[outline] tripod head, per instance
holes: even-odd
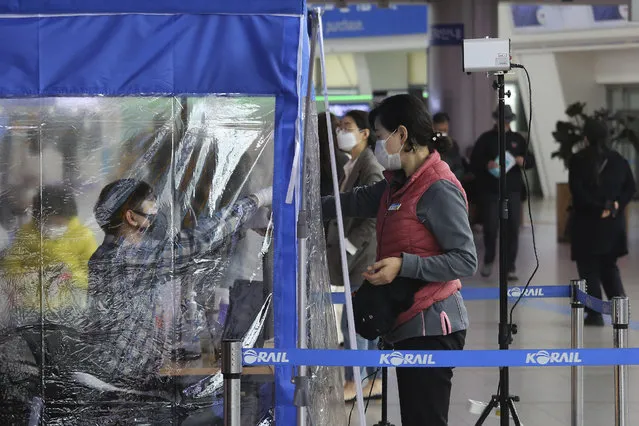
[[[494,79],[492,86],[495,91],[498,91],[500,87],[500,84],[498,80],[499,79],[495,80]],[[511,97],[511,91],[509,90],[504,92],[504,95],[509,98]]]

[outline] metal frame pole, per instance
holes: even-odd
[[[579,349],[583,348],[584,332],[584,305],[578,301],[577,296],[578,290],[585,292],[586,284],[586,280],[571,280],[571,349]],[[571,366],[571,426],[583,426],[584,422],[584,377],[583,366]]]
[[[499,202],[500,206],[499,229],[499,350],[508,350],[511,342],[511,330],[508,321],[508,283],[507,278],[509,265],[507,265],[508,228],[509,206],[506,175],[505,120],[505,79],[502,72],[497,77],[498,103],[498,125],[499,163]],[[509,381],[509,367],[500,367],[500,387],[499,400],[501,412],[500,421],[500,426],[509,426],[510,421],[509,398],[510,394]]]
[[[318,33],[317,37],[319,46],[319,60],[321,68],[322,88],[324,99],[328,132],[328,139],[331,162],[331,168],[333,183],[333,189],[335,196],[336,217],[340,244],[340,258],[341,262],[345,297],[345,304],[350,344],[352,350],[357,349],[357,344],[353,312],[351,286],[348,271],[348,266],[345,245],[345,237],[338,178],[337,173],[337,167],[334,141],[331,130],[330,111],[328,96],[328,89],[326,77],[326,65],[324,45],[323,27],[321,17],[323,11],[319,8],[315,8],[314,13],[317,18],[317,27]],[[366,426],[365,409],[363,397],[360,368],[354,367],[353,369],[356,388],[356,399],[359,421],[360,426]]]
[[[299,167],[300,191],[300,207],[297,220],[297,237],[298,241],[297,256],[297,286],[296,290],[297,304],[297,349],[307,349],[307,322],[308,318],[307,311],[307,240],[309,232],[309,214],[307,210],[308,196],[306,188],[305,170],[307,163],[308,154],[313,148],[305,138],[302,156]],[[307,408],[309,404],[309,392],[310,386],[307,374],[308,370],[307,366],[301,364],[297,369],[297,373],[293,380],[295,387],[293,404],[297,407],[297,426],[307,426]],[[312,105],[313,81],[318,35],[318,26],[314,19],[309,19],[309,23],[311,32],[310,37],[309,76],[304,108],[304,138],[309,134],[311,119]]]
[[[242,362],[242,340],[224,340],[222,343],[222,364],[224,407],[224,426],[241,426],[241,384]]]
[[[614,338],[614,348],[628,348],[628,329],[630,312],[629,311],[629,301],[628,297],[613,297],[612,302],[612,319]],[[627,412],[628,408],[627,399],[627,366],[623,365],[614,365],[615,418],[615,426],[626,426]]]

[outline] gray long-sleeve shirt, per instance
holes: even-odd
[[[477,269],[477,254],[469,221],[465,198],[457,186],[447,180],[441,180],[432,184],[419,200],[416,209],[417,217],[433,234],[442,249],[442,254],[429,257],[422,257],[408,253],[402,253],[403,261],[399,276],[418,279],[426,282],[441,282],[472,276]],[[466,329],[468,322],[467,313],[460,295],[456,294],[435,304],[407,323],[401,326],[384,338],[390,343],[412,337],[426,335],[442,335],[440,313],[445,310],[451,323],[452,332]],[[352,192],[340,194],[340,198],[343,215],[353,217],[376,217],[379,209],[382,197],[389,183],[385,180],[369,186],[356,188]],[[334,218],[336,214],[334,197],[323,197],[322,202],[324,219]],[[403,179],[392,184],[404,184]]]
[[[408,253],[403,253],[403,263],[399,276],[418,279],[427,282],[439,282],[452,280],[473,275],[477,266],[477,256],[471,228],[469,223],[466,202],[460,190],[452,182],[441,180],[434,183],[421,197],[416,208],[418,218],[434,235],[444,254],[428,257],[422,257]],[[380,206],[381,199],[388,184],[385,180],[369,186],[356,188],[351,192],[341,194],[340,198],[343,216],[365,218],[376,217]],[[335,201],[333,197],[323,197],[322,202],[323,214],[325,219],[336,217]]]

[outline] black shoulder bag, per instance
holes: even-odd
[[[368,340],[373,340],[390,332],[393,328],[399,314],[410,309],[414,301],[414,294],[427,283],[423,281],[409,278],[397,277],[391,284],[375,286],[366,280],[353,295],[353,309],[356,333]]]

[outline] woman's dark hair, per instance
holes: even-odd
[[[345,114],[345,117],[350,117],[355,123],[359,130],[369,129],[369,135],[367,141],[367,146],[373,150],[375,149],[376,139],[372,126],[369,120],[369,115],[367,112],[359,110],[351,110]]]
[[[585,121],[582,133],[589,143],[584,150],[584,154],[589,168],[596,183],[599,183],[600,170],[610,149],[609,138],[609,129],[606,123],[600,119],[589,118]]]
[[[326,112],[318,113],[318,131],[320,150],[320,171],[323,176],[332,176],[330,157],[329,139],[326,118]],[[339,152],[336,144],[337,136],[336,134],[338,125],[338,119],[334,114],[330,113],[331,131],[336,152]]]
[[[32,203],[33,215],[36,221],[52,216],[60,216],[69,219],[78,215],[76,200],[72,191],[64,186],[54,185],[43,186],[33,198]]]
[[[371,126],[375,127],[375,122],[378,118],[384,128],[389,131],[396,131],[401,124],[408,130],[408,145],[410,149],[414,149],[416,145],[428,147],[431,152],[435,150],[440,153],[444,153],[452,147],[452,142],[449,138],[434,131],[431,117],[423,100],[408,94],[401,94],[386,98],[369,114],[369,118]]]
[[[120,179],[105,186],[102,190],[94,208],[95,217],[99,225],[106,234],[113,234],[117,228],[121,226],[124,221],[124,215],[127,210],[135,210],[139,209],[144,201],[156,199],[153,189],[148,183],[134,179]]]

